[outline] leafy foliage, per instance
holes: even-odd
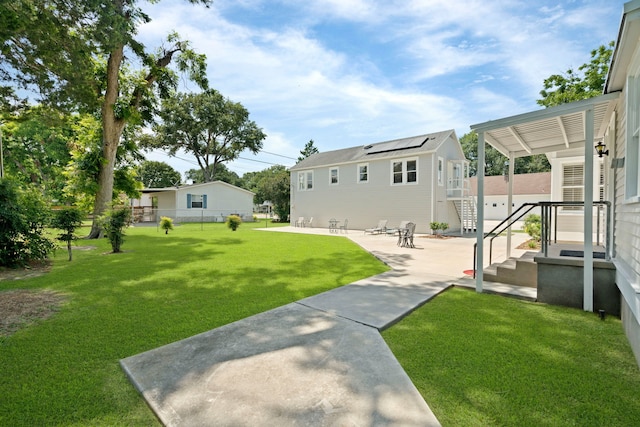
[[[106,236],[110,241],[113,253],[117,253],[121,252],[121,246],[124,241],[125,232],[125,228],[129,226],[131,214],[129,209],[112,209],[105,212],[105,214],[101,216],[100,221]]]
[[[244,180],[236,173],[228,169],[224,163],[221,163],[216,166],[214,173],[210,171],[209,175],[211,176],[211,181],[221,181],[240,187],[244,188]],[[184,173],[188,181],[191,180],[195,183],[205,183],[205,174],[202,169],[190,169]],[[209,170],[213,169],[209,165]]]
[[[49,208],[44,201],[38,189],[31,188],[20,189],[15,182],[3,177],[0,181],[0,266],[14,267],[26,265],[33,261],[40,261],[45,260],[54,248],[54,243],[44,235],[44,227],[48,222]]]
[[[276,165],[262,171],[253,173],[245,174],[244,177],[247,182],[248,189],[255,193],[254,200],[254,204],[260,204],[266,201],[271,201],[274,207],[274,211],[281,221],[287,221],[290,211],[290,175],[284,166]]]
[[[83,212],[76,208],[72,207],[65,207],[65,208],[55,211],[51,221],[51,227],[59,229],[63,231],[63,233],[59,234],[57,239],[67,243],[67,248],[69,257],[68,261],[72,261],[72,251],[71,242],[76,239],[77,239],[74,233],[76,229],[82,226],[82,223],[85,216]]]
[[[22,185],[37,186],[48,200],[63,200],[65,180],[62,171],[70,159],[68,144],[73,138],[73,123],[75,118],[42,106],[36,106],[22,109],[4,117],[1,128],[5,171],[7,175],[13,177]]]
[[[226,223],[228,227],[229,228],[233,231],[236,231],[239,226],[240,226],[242,222],[241,218],[237,215],[229,215],[226,220]]]
[[[211,89],[199,94],[188,94],[178,93],[163,101],[162,108],[159,113],[162,123],[154,128],[157,136],[144,139],[142,144],[149,149],[160,148],[168,151],[170,155],[175,155],[180,149],[195,156],[203,175],[204,182],[211,182],[219,164],[237,159],[242,151],[247,150],[255,154],[262,148],[262,142],[266,136],[254,121],[249,120],[249,112],[241,104],[225,98],[216,90]]]
[[[163,216],[161,216],[160,223],[159,225],[161,229],[165,230],[165,234],[168,234],[168,231],[174,229],[173,223],[173,219],[169,217]]]
[[[164,162],[154,161],[145,161],[138,167],[138,178],[146,188],[162,188],[174,186],[180,184],[181,180],[181,176],[179,172],[174,169],[168,164]]]
[[[297,161],[299,162],[312,155],[319,152],[319,150],[315,147],[313,139],[311,139],[305,146],[303,150],[300,151],[301,156],[298,157]]]
[[[591,51],[591,61],[580,66],[576,72],[571,68],[562,74],[555,74],[544,80],[544,89],[540,91],[541,99],[537,100],[537,104],[547,107],[555,106],[571,102],[594,97],[602,95],[607,74],[609,69],[609,65],[613,51],[614,43],[612,40],[607,46],[603,45]]]
[[[502,154],[492,146],[486,144],[485,151],[485,176],[507,175],[508,171],[508,158]],[[515,159],[514,174],[523,174],[539,172],[546,172],[551,170],[550,164],[544,154],[539,154]],[[477,132],[473,131],[464,135],[459,139],[465,156],[470,162],[470,176],[477,176],[477,168],[478,138]]]
[[[534,240],[539,242],[541,239],[541,219],[540,215],[534,214],[526,215],[523,226],[523,230]]]

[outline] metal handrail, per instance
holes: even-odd
[[[554,208],[554,219],[553,223],[554,239],[555,244],[557,241],[557,229],[558,225],[557,216],[557,207],[584,207],[584,202],[558,202],[547,201],[535,203],[526,203],[522,205],[508,217],[483,236],[483,240],[492,235],[490,242],[489,263],[492,264],[492,243],[494,239],[529,212],[535,207],[541,206],[541,249],[546,258],[548,255],[548,248],[551,242],[551,208]],[[600,244],[600,212],[603,206],[606,206],[605,245],[605,256],[606,260],[611,260],[611,202],[607,201],[593,201],[593,206],[598,207],[596,225],[597,244]],[[474,245],[473,278],[476,278],[477,264],[477,241]],[[515,216],[525,207],[529,207],[526,211],[522,213],[516,218],[512,219]]]
[[[584,202],[550,202],[540,202],[541,210],[541,249],[546,258],[548,255],[548,249],[551,242],[551,208],[554,208],[554,222],[553,220],[554,236],[553,241],[557,244],[557,207],[584,207]],[[600,246],[600,216],[602,207],[606,207],[606,212],[605,239],[604,243],[605,247],[605,260],[611,260],[611,237],[610,233],[611,219],[611,201],[593,201],[593,206],[598,208],[596,216],[596,244]]]
[[[494,239],[520,219],[534,208],[540,205],[538,203],[524,203],[510,215],[483,236],[483,240],[490,236],[494,236],[490,240],[489,262],[491,265],[492,257],[492,244]],[[475,279],[477,263],[477,241],[474,245],[473,276]],[[517,218],[513,219],[512,218],[517,215],[520,211],[526,209],[526,211],[522,212]],[[496,230],[500,229],[500,231]]]

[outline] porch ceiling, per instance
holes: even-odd
[[[531,155],[584,147],[585,141],[585,123],[586,111],[592,108],[594,112],[594,137],[596,141],[603,138],[607,125],[619,96],[619,91],[597,97],[536,111],[470,126],[473,131],[484,133],[485,141],[506,156],[522,157]]]

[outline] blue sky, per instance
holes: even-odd
[[[261,154],[242,153],[243,158],[226,165],[238,174],[265,169],[274,163],[292,166],[305,144],[312,138],[321,152],[455,128],[458,138],[469,132],[470,125],[538,109],[537,100],[545,78],[590,61],[590,50],[616,39],[624,2],[608,0],[531,1],[525,0],[215,0],[209,9],[178,0],[164,0],[142,6],[153,20],[140,29],[139,35],[149,49],[158,46],[169,31],[175,30],[199,52],[207,54],[210,85],[232,100],[243,104],[267,136]],[[187,160],[173,159],[157,151],[146,156],[151,159],[165,161],[181,172],[198,166],[188,154],[178,155]],[[193,85],[183,81],[180,91],[196,90]]]

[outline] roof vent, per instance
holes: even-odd
[[[373,145],[369,144],[371,145],[368,145],[364,146],[364,149],[369,149],[373,147]]]

